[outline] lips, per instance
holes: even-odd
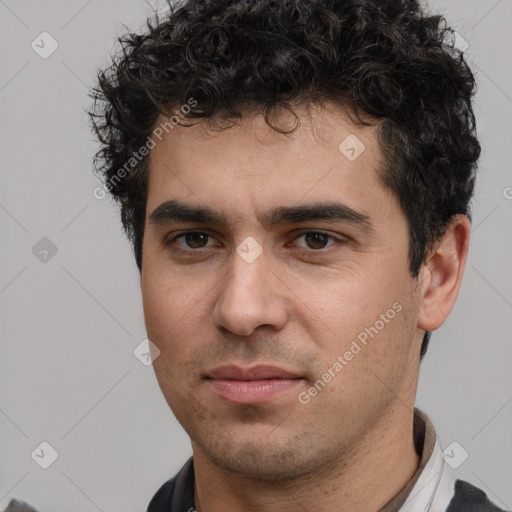
[[[268,365],[260,365],[248,368],[244,368],[234,365],[229,365],[216,368],[208,373],[206,377],[213,392],[224,400],[238,405],[261,404],[270,402],[298,387],[303,379],[296,374],[279,367]]]
[[[244,368],[234,365],[227,365],[216,368],[207,374],[208,377],[215,379],[233,380],[250,381],[272,379],[291,379],[300,378],[295,374],[279,367],[268,365],[260,365],[249,368]]]

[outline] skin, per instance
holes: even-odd
[[[270,128],[259,113],[249,113],[233,128],[213,132],[204,121],[188,128],[176,126],[151,150],[141,284],[147,333],[161,352],[153,364],[160,387],[173,412],[191,439],[195,470],[195,505],[198,512],[243,511],[364,511],[380,509],[399,492],[416,471],[419,461],[412,438],[413,411],[419,371],[419,352],[425,330],[436,330],[450,314],[460,287],[469,244],[470,226],[467,216],[456,216],[441,240],[432,249],[416,280],[409,273],[407,222],[395,196],[378,181],[377,170],[383,160],[378,141],[378,127],[355,127],[340,108],[330,103],[296,111],[302,123],[292,135],[283,135]],[[215,395],[204,373],[222,364],[271,364],[296,373],[303,379],[295,388],[262,405],[237,405]],[[343,220],[284,224],[270,228],[260,222],[260,215],[272,208],[336,200],[368,215],[373,230],[369,231]],[[298,401],[298,393],[307,391],[349,348],[359,333],[371,326],[397,302],[403,307],[307,405]],[[151,212],[169,198],[216,209],[225,214],[228,223],[212,224],[185,221],[163,224],[150,222]],[[337,148],[349,134],[356,134],[367,149],[352,163]],[[240,257],[235,249],[250,235],[264,250],[252,264]],[[165,242],[190,229],[211,235],[191,241],[182,236],[165,246]],[[314,242],[305,235],[309,229],[333,235]],[[275,118],[286,126],[290,119],[284,113]]]

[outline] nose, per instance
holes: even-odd
[[[268,261],[263,252],[250,264],[235,252],[231,266],[219,284],[220,291],[214,306],[212,317],[217,328],[224,328],[238,335],[249,336],[258,326],[270,326],[277,330],[282,329],[287,322],[288,314],[286,298],[286,288],[277,276],[277,272],[272,271],[268,265]]]

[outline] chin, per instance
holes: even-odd
[[[315,436],[302,435],[300,440],[294,439],[283,440],[278,438],[275,434],[274,443],[269,442],[273,434],[267,435],[258,442],[253,441],[231,439],[225,443],[217,443],[213,446],[210,442],[198,443],[209,460],[218,467],[242,477],[265,481],[283,481],[296,479],[307,475],[329,462],[325,459],[331,458],[332,451],[326,450],[323,454],[317,443],[315,447]]]

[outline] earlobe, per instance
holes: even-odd
[[[468,253],[471,229],[470,222],[466,215],[456,215],[448,227],[444,235],[434,246],[420,272],[421,303],[418,318],[418,327],[426,331],[434,331],[442,325],[452,310],[460,288]]]

